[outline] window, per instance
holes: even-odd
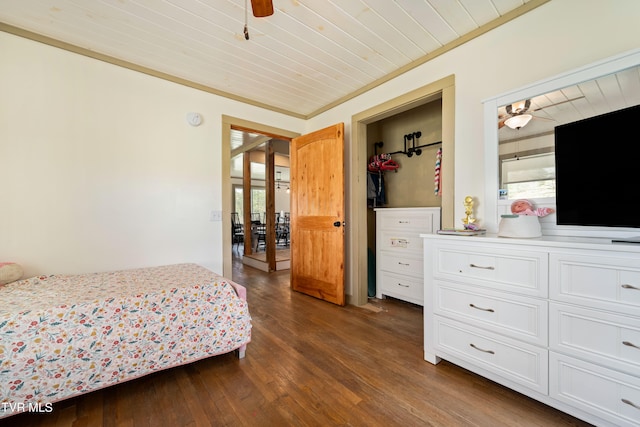
[[[251,192],[252,195],[251,200],[252,213],[259,213],[263,216],[266,211],[266,191],[264,187],[252,187]]]
[[[266,191],[264,187],[252,187],[251,192],[251,212],[263,214],[266,210]],[[243,187],[239,185],[234,185],[233,189],[234,203],[234,210],[238,213],[241,220],[242,221],[244,217],[243,200]]]
[[[501,166],[502,170],[501,175],[502,189],[506,190],[507,199],[535,198],[542,198],[555,197],[555,160],[554,153],[546,153],[531,156],[506,159],[501,162]]]
[[[242,222],[244,217],[243,210],[243,190],[242,186],[234,185],[233,187],[234,207],[234,212],[237,212],[239,216],[241,222]]]

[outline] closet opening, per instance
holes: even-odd
[[[370,284],[376,280],[372,276],[371,253],[375,254],[376,243],[375,208],[440,208],[440,227],[451,227],[454,223],[454,170],[454,100],[455,79],[452,75],[358,114],[352,117],[353,152],[351,156],[350,172],[351,186],[347,200],[352,200],[348,209],[351,216],[349,234],[351,262],[347,263],[350,267],[347,276],[352,286],[351,298],[348,302],[355,305],[366,305],[370,295],[375,295],[375,289]],[[384,199],[370,199],[368,189],[370,160],[377,154],[391,155],[386,159],[398,164],[397,168],[383,171],[384,189]],[[439,155],[439,169],[438,192],[435,187],[435,167]]]

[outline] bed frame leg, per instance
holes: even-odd
[[[246,350],[247,346],[246,344],[237,349],[238,358],[241,359],[245,358]]]

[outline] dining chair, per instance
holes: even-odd
[[[236,244],[239,248],[240,243],[244,243],[244,227],[241,221],[237,212],[231,212],[232,232],[232,246]]]

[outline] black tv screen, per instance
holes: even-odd
[[[640,227],[640,212],[636,187],[640,170],[640,140],[636,126],[640,125],[640,105],[555,127],[556,204],[557,225],[624,227]]]

